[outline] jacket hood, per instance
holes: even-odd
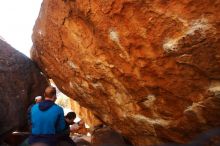
[[[46,100],[39,103],[39,109],[42,111],[46,111],[47,110],[54,105],[54,102],[49,100]]]

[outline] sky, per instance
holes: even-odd
[[[13,47],[23,53],[29,57],[31,55],[29,54],[32,44],[31,36],[32,34],[32,30],[35,22],[38,16],[42,0],[0,0],[0,36]]]

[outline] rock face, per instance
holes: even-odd
[[[34,29],[33,38],[34,45],[32,51],[32,57],[49,77],[53,79],[60,89],[69,96],[91,111],[108,125],[131,140],[134,145],[143,145],[170,142],[186,143],[202,132],[220,126],[220,31],[220,0],[208,0],[197,1],[193,0],[156,0],[152,1],[144,0],[50,0],[44,0]]]
[[[104,127],[106,128],[101,128],[94,131],[92,135],[91,142],[93,146],[106,146],[104,145],[109,146],[129,146],[124,140],[122,136],[110,128],[108,127]]]
[[[97,117],[99,116],[95,116],[91,111],[86,108],[83,107],[78,104],[79,103],[73,100],[69,101],[71,102],[71,108],[80,118],[81,119],[88,125],[89,125],[91,129],[92,129],[97,126],[103,124]]]
[[[63,93],[58,91],[57,93],[57,97],[58,97],[56,101],[56,104],[60,105],[62,107],[66,107],[64,108],[70,109],[75,112],[78,117],[83,120],[86,124],[90,126],[90,128],[94,128],[94,127],[99,125],[102,124],[103,124],[91,111],[86,108],[79,105],[79,103],[63,94]]]
[[[0,39],[0,114],[0,137],[5,133],[16,128],[24,126],[26,123],[26,119],[27,109],[29,105],[33,102],[34,97],[38,95],[43,95],[44,90],[47,85],[46,79],[40,74],[40,70],[36,67],[34,63],[24,55],[14,49],[8,44]]]

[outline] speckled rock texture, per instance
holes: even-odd
[[[59,89],[82,105],[87,108],[113,129],[125,136],[136,146],[169,142],[186,143],[202,132],[220,126],[220,31],[220,0],[152,0],[56,0],[44,0],[38,18],[34,27],[32,57],[48,77],[53,79]]]
[[[99,118],[98,120],[98,116],[96,116],[88,109],[79,105],[79,103],[73,100],[70,100],[71,105],[71,109],[78,115],[76,116],[79,116],[81,120],[83,120],[90,128],[92,130],[97,126],[102,125],[103,123]]]
[[[28,107],[33,101],[35,96],[42,95],[44,90],[47,85],[46,79],[40,72],[40,71],[32,61],[24,55],[13,48],[8,44],[0,39],[0,141],[6,133],[17,128],[24,127],[27,123],[27,111]]]

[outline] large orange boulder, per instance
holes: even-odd
[[[5,134],[18,128],[22,128],[23,126],[27,126],[27,110],[30,104],[34,102],[34,97],[39,95],[43,95],[44,90],[47,85],[47,82],[44,76],[40,72],[40,71],[32,61],[24,55],[13,48],[8,44],[0,39],[0,142]]]
[[[38,18],[34,27],[32,57],[48,77],[53,79],[59,89],[95,114],[100,120],[131,140],[134,145],[143,145],[169,142],[186,143],[202,132],[220,126],[220,20],[220,0],[214,0],[210,1],[204,0],[197,1],[193,0],[156,0],[152,1],[142,0],[44,0]]]

